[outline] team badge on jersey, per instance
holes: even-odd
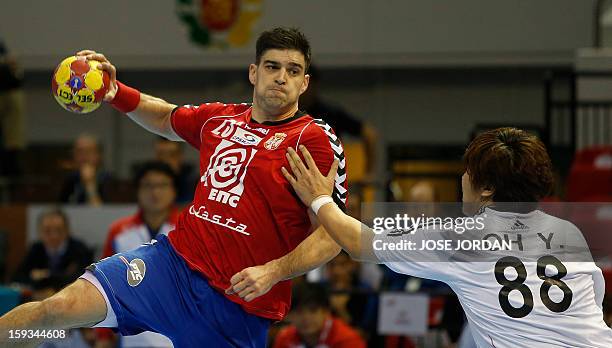
[[[282,142],[287,136],[287,134],[283,133],[275,133],[272,137],[268,139],[264,145],[264,147],[268,150],[273,150],[277,149]]]
[[[138,258],[133,260],[129,262],[127,260],[123,255],[118,257],[126,264],[127,268],[127,279],[128,283],[131,287],[135,287],[139,285],[145,277],[146,270],[146,266],[143,260]]]

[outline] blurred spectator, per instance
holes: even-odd
[[[181,204],[190,203],[193,199],[195,188],[199,180],[198,172],[195,170],[194,166],[188,163],[184,163],[184,145],[182,142],[170,141],[163,137],[159,137],[155,145],[155,159],[167,163],[175,173],[177,177],[177,203]]]
[[[333,105],[322,99],[319,93],[319,86],[320,74],[318,69],[312,64],[307,71],[310,76],[308,89],[300,97],[299,103],[300,107],[315,118],[320,118],[328,123],[343,142],[350,136],[357,138],[363,141],[364,148],[366,156],[366,175],[370,180],[374,177],[373,172],[375,168],[376,145],[377,141],[376,133],[373,128],[356,118],[340,107]]]
[[[71,171],[64,181],[60,195],[60,201],[64,203],[81,204],[85,204],[97,206],[101,204],[106,200],[107,194],[111,187],[111,175],[101,169],[101,153],[98,141],[94,136],[87,134],[81,134],[75,141],[73,147],[73,162],[70,167]]]
[[[367,284],[358,279],[360,264],[353,260],[345,251],[341,251],[338,255],[327,264],[327,282],[323,284],[328,287],[330,294],[330,305],[332,313],[354,327],[360,328],[366,332],[373,328],[376,314],[376,298],[372,293],[373,289]]]
[[[44,212],[38,218],[38,228],[40,241],[34,242],[14,276],[13,281],[32,287],[35,291],[34,297],[44,298],[77,279],[83,272],[84,268],[93,262],[92,252],[84,243],[70,236],[68,217],[60,210],[55,208]]]
[[[341,319],[332,317],[327,290],[320,284],[305,283],[293,285],[292,302],[292,309],[288,316],[292,324],[282,329],[277,336],[273,348],[312,347],[345,348],[357,348],[366,347],[365,342],[358,332],[352,328]]]
[[[401,188],[397,182],[390,182],[391,197],[393,201],[401,201],[405,199],[407,203],[417,203],[415,204],[410,204],[406,207],[407,213],[412,216],[419,216],[424,213],[427,216],[435,216],[434,206],[427,204],[437,202],[439,196],[433,184],[428,181],[419,181],[412,185],[408,192],[402,192]],[[381,290],[398,291],[409,291],[414,292],[420,290],[423,282],[433,285],[439,282],[419,278],[397,273],[392,271],[388,267],[380,265],[384,274],[381,283]]]
[[[22,82],[22,73],[18,67],[16,60],[9,53],[1,38],[0,41],[0,176],[14,176],[20,174],[22,170],[21,155],[25,147],[24,95],[21,88]]]
[[[416,182],[408,191],[407,196],[407,202],[422,203],[433,203],[439,201],[439,194],[435,186],[429,181],[424,180]]]
[[[123,218],[113,223],[110,228],[103,251],[103,257],[111,256],[116,253],[124,252],[138,247],[144,243],[148,242],[155,238],[159,233],[166,234],[174,228],[177,222],[178,214],[175,204],[176,196],[176,176],[173,170],[165,163],[157,161],[152,161],[143,164],[138,170],[134,179],[134,183],[137,188],[137,200],[139,209],[136,214]]]
[[[175,207],[176,191],[176,177],[174,171],[165,162],[156,162],[147,162],[140,167],[135,177],[134,183],[137,188],[137,198],[139,210],[135,215],[125,217],[113,223],[107,236],[102,256],[107,257],[117,253],[124,252],[139,247],[144,243],[149,242],[159,234],[166,234],[174,229],[179,215]],[[137,335],[122,337],[121,347],[173,347],[172,342],[164,336],[153,332],[144,332]],[[114,337],[109,329],[97,329],[98,335],[101,341],[113,341]]]
[[[437,217],[435,203],[439,201],[439,194],[435,186],[431,181],[421,180],[412,185],[406,193],[406,202],[410,203],[407,210],[410,216],[421,216],[421,214],[427,217]],[[406,291],[413,292],[427,290],[434,290],[447,289],[447,287],[444,283],[432,280],[409,276],[407,276],[407,282],[405,288]]]

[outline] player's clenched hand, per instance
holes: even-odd
[[[99,69],[104,70],[108,72],[110,77],[110,85],[108,91],[104,97],[104,101],[111,102],[114,98],[116,94],[118,89],[116,79],[116,70],[115,66],[111,64],[109,60],[102,54],[91,50],[83,50],[76,53],[76,56],[82,56],[89,60],[95,60],[100,62]]]
[[[292,186],[302,201],[309,207],[314,199],[320,196],[325,195],[331,196],[333,191],[335,178],[338,167],[338,160],[335,159],[330,169],[329,173],[325,176],[319,171],[314,160],[304,145],[300,145],[300,149],[302,153],[306,163],[304,163],[293,148],[289,147],[288,151],[286,155],[293,175],[288,172],[286,168],[281,168],[282,173]]]
[[[230,279],[231,286],[225,290],[226,294],[238,294],[238,296],[248,302],[267,293],[280,279],[276,274],[277,272],[268,264],[252,267],[248,267],[237,273]]]

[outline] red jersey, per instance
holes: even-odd
[[[327,174],[335,157],[340,160],[334,195],[336,202],[343,208],[347,197],[344,154],[340,142],[328,125],[301,112],[290,118],[276,122],[259,123],[251,119],[251,105],[211,103],[198,106],[178,107],[173,111],[171,121],[176,134],[200,151],[200,178],[192,204],[180,215],[176,229],[168,235],[174,248],[186,261],[191,268],[203,274],[214,288],[223,293],[230,285],[232,275],[248,267],[260,265],[289,253],[312,232],[306,206],[302,204],[280,171],[282,166],[289,168],[285,155],[288,147],[307,146],[320,171]],[[235,295],[226,295],[228,299],[239,304],[249,313],[275,320],[281,320],[290,308],[290,281],[283,281],[274,286],[268,293],[248,303]]]
[[[143,220],[141,210],[139,212],[133,215],[122,218],[114,222],[110,227],[103,249],[102,257],[108,257],[118,253],[134,249],[149,241],[156,236],[151,236],[148,228]],[[169,215],[167,220],[159,229],[158,233],[167,234],[175,228],[178,217],[177,209],[173,209]]]
[[[366,344],[364,340],[357,331],[341,320],[337,318],[328,317],[325,322],[319,337],[318,343],[313,347],[318,348],[365,348]],[[295,326],[291,325],[279,331],[274,342],[273,348],[301,348],[306,347]]]

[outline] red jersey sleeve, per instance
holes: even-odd
[[[114,244],[114,240],[116,236],[119,232],[119,226],[115,223],[113,224],[112,224],[107,235],[104,245],[101,257],[104,258],[114,255],[116,253],[115,251]]]
[[[215,103],[208,103],[197,106],[191,105],[179,106],[174,109],[171,116],[171,121],[172,127],[176,134],[199,151],[201,143],[201,131],[203,126],[206,121],[215,116],[224,115],[230,115],[236,113],[238,108],[242,109],[246,108],[246,104],[226,104],[217,102]]]
[[[297,145],[304,145],[312,156],[318,168],[323,174],[327,175],[335,157],[339,162],[338,170],[335,180],[335,185],[332,197],[337,205],[344,211],[346,211],[346,203],[348,194],[347,189],[346,161],[342,145],[340,141],[330,126],[322,120],[316,118],[304,132]]]

